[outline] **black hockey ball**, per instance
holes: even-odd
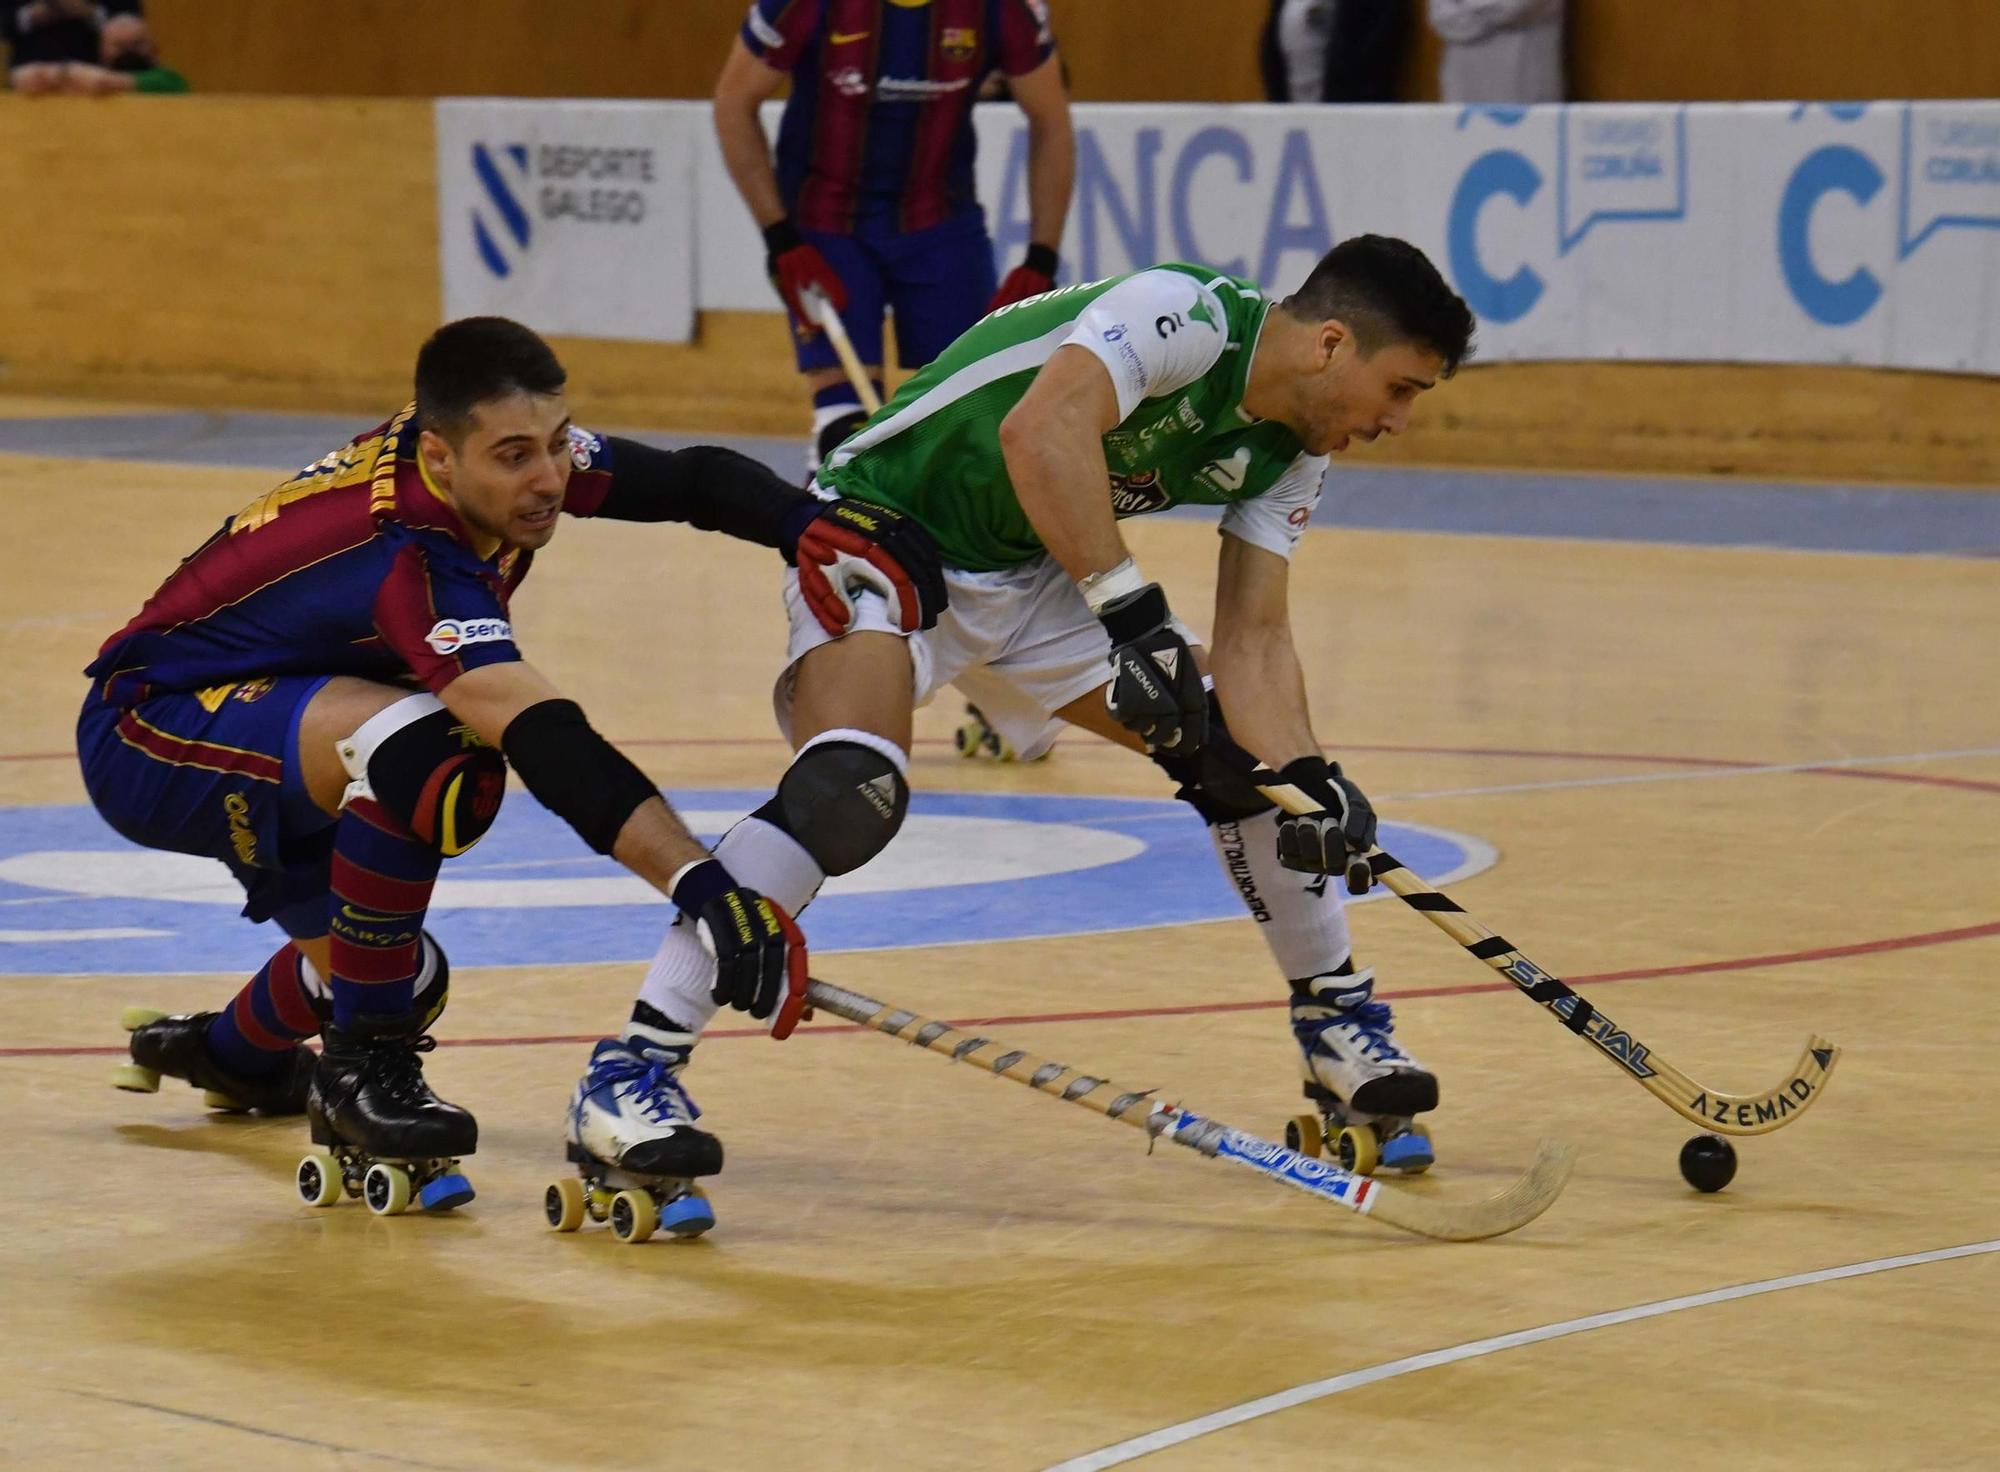
[[[1712,1134],[1703,1134],[1687,1139],[1679,1155],[1679,1171],[1689,1185],[1704,1193],[1718,1192],[1728,1185],[1736,1173],[1737,1159],[1733,1146],[1725,1138]]]

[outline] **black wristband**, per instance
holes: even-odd
[[[1134,592],[1107,603],[1096,615],[1115,645],[1129,644],[1169,622],[1168,608],[1163,589],[1157,584],[1147,584]]]
[[[1053,279],[1057,273],[1059,266],[1058,252],[1054,248],[1038,243],[1030,243],[1027,248],[1022,265],[1027,269]]]
[[[1339,799],[1332,780],[1342,775],[1338,762],[1328,762],[1323,756],[1309,755],[1290,761],[1277,773],[1281,782],[1298,788],[1322,804],[1323,809],[1331,810]]]
[[[643,802],[659,796],[657,786],[635,765],[593,729],[576,702],[552,698],[528,707],[512,720],[503,733],[502,748],[508,760],[535,798],[569,824],[597,852],[609,856],[625,823]]]
[[[671,897],[676,907],[693,915],[711,901],[738,887],[737,881],[721,863],[711,858],[690,865],[682,871],[672,889]]]
[[[774,257],[804,244],[804,240],[792,219],[787,216],[764,228],[762,234],[768,255]]]

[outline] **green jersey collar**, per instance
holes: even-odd
[[[1267,298],[1263,303],[1250,334],[1247,348],[1243,350],[1240,363],[1231,386],[1231,393],[1236,415],[1245,425],[1262,422],[1242,408],[1242,399],[1247,391],[1248,379],[1258,343],[1266,320],[1274,304]]]

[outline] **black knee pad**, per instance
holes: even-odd
[[[410,696],[380,712],[337,748],[352,779],[346,796],[369,795],[406,824],[420,841],[448,858],[468,851],[493,826],[504,795],[507,769],[503,756],[430,696]]]
[[[1190,804],[1209,825],[1240,820],[1271,810],[1276,804],[1262,795],[1244,773],[1256,765],[1257,759],[1234,742],[1224,721],[1219,702],[1211,690],[1209,697],[1209,735],[1201,750],[1191,757],[1156,751],[1151,759],[1178,783],[1175,797]]]
[[[897,833],[908,809],[909,788],[905,779],[888,757],[870,747],[842,740],[813,745],[800,753],[780,783],[776,795],[754,814],[791,835],[829,877],[857,870],[883,850]]]

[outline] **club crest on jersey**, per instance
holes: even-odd
[[[603,448],[602,442],[597,436],[578,426],[572,425],[568,432],[572,464],[576,470],[587,470],[591,468],[595,457]]]
[[[977,50],[978,36],[976,29],[969,27],[944,27],[940,37],[940,49],[944,57],[954,61],[966,61],[971,59]]]
[[[1166,488],[1161,484],[1158,470],[1148,470],[1128,475],[1111,473],[1111,494],[1114,513],[1122,516],[1144,514],[1165,509],[1170,504]]]
[[[434,624],[425,637],[426,644],[440,655],[451,655],[468,645],[487,642],[512,641],[511,625],[506,620],[489,618],[468,620],[443,619]]]

